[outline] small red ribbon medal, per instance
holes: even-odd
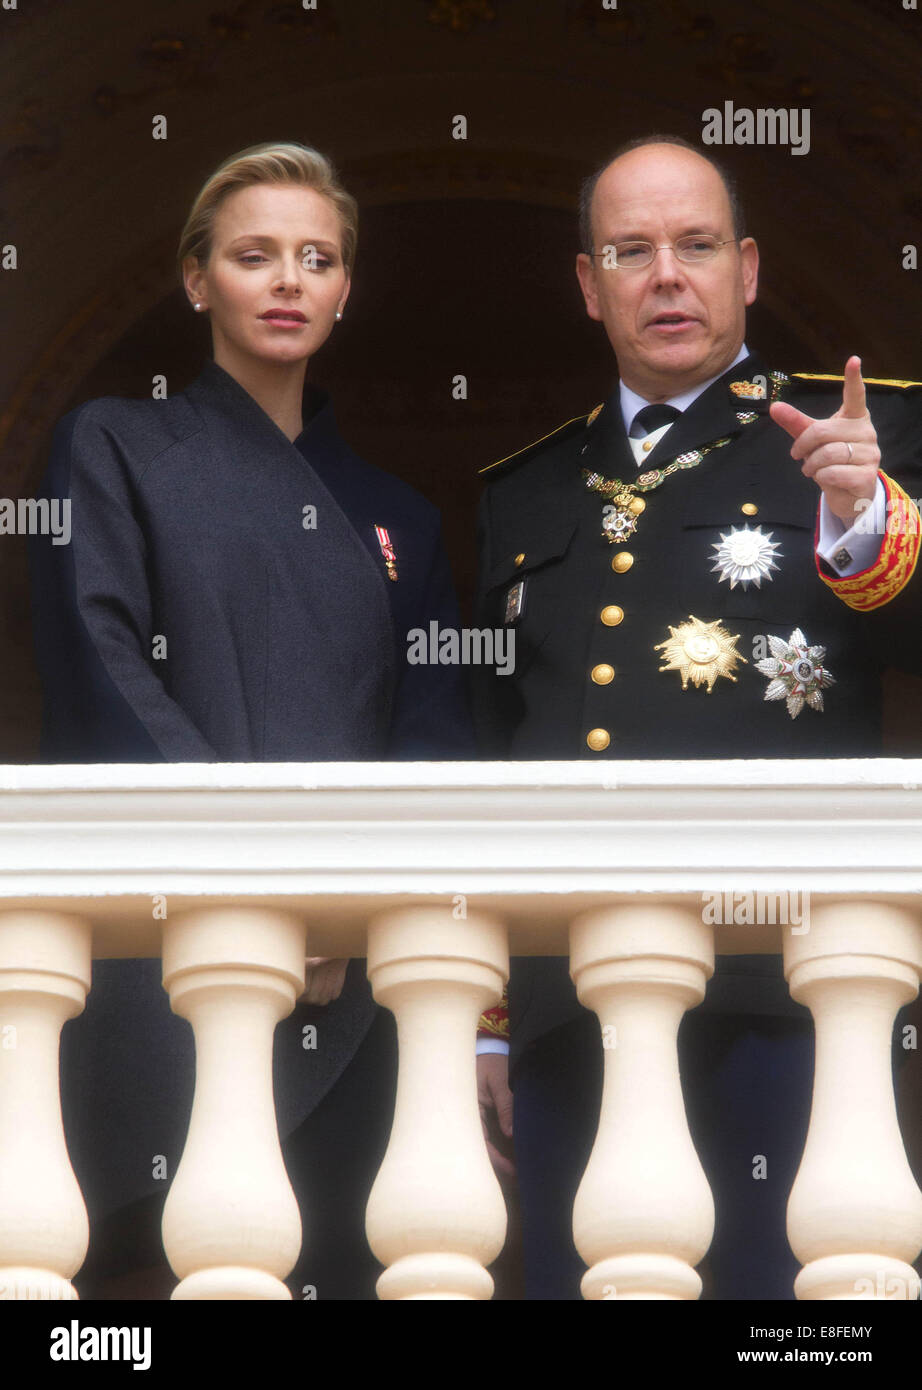
[[[396,557],[394,549],[390,541],[388,531],[383,527],[376,525],[375,531],[384,560],[389,579],[396,582],[398,577],[396,566]]]

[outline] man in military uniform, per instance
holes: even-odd
[[[577,271],[588,314],[603,323],[617,359],[618,377],[607,401],[489,469],[479,517],[479,625],[516,627],[516,669],[502,678],[482,667],[475,701],[483,752],[493,757],[605,759],[878,756],[881,751],[881,675],[887,664],[917,669],[919,517],[912,499],[922,493],[922,396],[913,382],[863,382],[858,357],[849,358],[842,378],[773,371],[744,341],[746,308],[756,298],[759,250],[745,231],[733,185],[715,163],[678,138],[658,136],[628,144],[584,187]],[[812,1072],[812,1033],[808,1012],[789,998],[777,957],[721,957],[705,1003],[683,1021],[679,1051],[692,1131],[716,1194],[717,1222],[705,1296],[789,1298],[797,1267],[784,1236],[785,1204],[806,1135]],[[529,1297],[575,1298],[582,1268],[570,1236],[571,1203],[594,1137],[602,1081],[598,1022],[579,1005],[565,960],[522,959],[512,966],[510,1011],[516,1142]],[[508,1106],[503,1059],[494,1051],[478,1060],[482,1107]],[[752,1182],[754,1153],[768,1155],[769,1182]]]

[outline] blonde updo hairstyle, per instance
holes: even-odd
[[[183,265],[187,258],[194,257],[200,270],[207,268],[212,249],[214,225],[217,212],[225,198],[238,189],[256,184],[273,183],[307,187],[329,199],[337,210],[341,226],[343,263],[347,272],[351,277],[357,244],[358,210],[356,201],[341,185],[332,161],[312,147],[292,142],[257,144],[227,158],[207,180],[196,197],[181,234],[177,257],[178,276],[183,280]]]

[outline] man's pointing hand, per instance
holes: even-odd
[[[860,357],[851,356],[845,366],[842,405],[829,419],[815,419],[785,402],[775,402],[770,407],[771,418],[794,438],[790,456],[802,461],[802,471],[805,476],[814,478],[826,497],[829,508],[848,527],[854,525],[859,515],[874,497],[881,458],[876,432],[867,409],[865,387],[861,372]]]

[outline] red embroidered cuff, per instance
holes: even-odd
[[[887,523],[879,553],[874,563],[863,571],[847,577],[834,577],[823,572],[819,556],[815,555],[818,575],[848,606],[860,611],[870,611],[890,601],[903,589],[915,570],[922,541],[922,522],[914,502],[896,482],[881,471],[880,476],[886,492]]]
[[[499,1004],[484,1012],[480,1017],[477,1032],[477,1037],[497,1037],[505,1040],[509,1040],[508,993],[507,988],[504,988],[503,997]]]

